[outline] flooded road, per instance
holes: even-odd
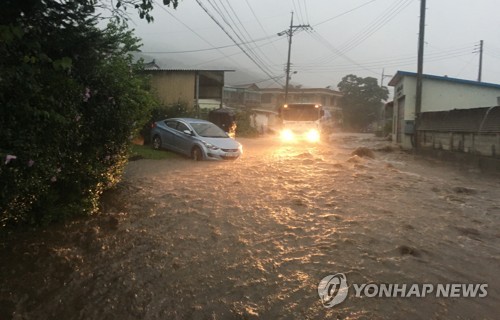
[[[330,142],[315,146],[282,145],[273,138],[243,139],[244,156],[235,162],[195,162],[185,159],[133,161],[128,165],[124,180],[116,190],[105,195],[102,216],[77,220],[30,234],[14,235],[0,246],[0,319],[360,319],[496,319],[500,310],[500,179],[435,161],[418,159],[411,155],[388,147],[388,143],[368,135],[337,134]],[[488,284],[485,298],[437,298],[432,295],[421,298],[356,297],[352,284]],[[347,300],[331,308],[323,307],[317,291],[318,283],[324,276],[344,272],[350,286]],[[374,158],[350,155],[359,146],[374,150]]]

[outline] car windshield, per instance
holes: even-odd
[[[314,107],[316,105],[305,104],[307,105],[290,105],[286,108],[283,109],[283,119],[290,121],[316,121],[321,117],[319,109]]]
[[[215,125],[211,123],[205,123],[198,122],[194,123],[190,123],[196,133],[200,136],[204,137],[221,138],[227,138],[228,136],[222,129]]]

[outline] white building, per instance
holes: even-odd
[[[466,109],[484,107],[488,107],[500,105],[500,84],[494,84],[432,75],[423,75],[422,88],[422,101],[421,112],[442,111],[457,109]],[[404,149],[411,149],[415,116],[416,84],[417,73],[398,71],[388,84],[394,87],[394,97],[393,130],[392,132],[393,140],[400,144]]]

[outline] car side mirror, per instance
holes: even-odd
[[[182,132],[188,135],[192,135],[192,132],[189,130],[185,130]]]

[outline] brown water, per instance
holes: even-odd
[[[496,319],[500,313],[500,180],[435,161],[419,160],[403,152],[375,152],[375,159],[350,156],[355,147],[382,148],[386,143],[366,135],[336,135],[330,143],[317,146],[285,146],[270,138],[242,139],[245,155],[236,162],[195,162],[182,158],[166,161],[142,160],[129,163],[123,183],[115,191],[106,195],[102,215],[31,233],[14,235],[0,247],[0,319],[323,319],[397,319]],[[352,288],[346,301],[330,309],[324,308],[317,294],[317,285],[325,275],[345,272],[349,283],[488,283],[488,296],[484,298],[356,298]]]

